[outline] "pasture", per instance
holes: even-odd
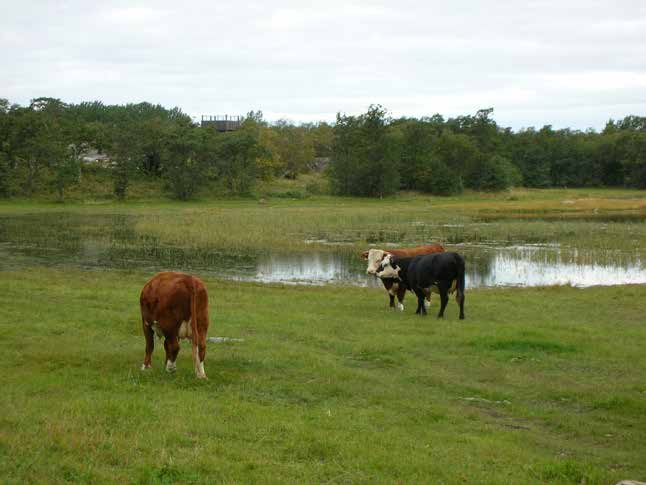
[[[0,386],[0,475],[5,482],[122,481],[140,483],[201,482],[248,483],[311,482],[570,483],[609,483],[625,478],[646,479],[646,365],[645,284],[604,287],[466,288],[465,321],[459,321],[456,301],[451,297],[444,320],[436,320],[437,295],[426,319],[414,315],[413,294],[408,294],[404,313],[388,310],[384,290],[346,285],[310,286],[239,282],[201,275],[209,291],[211,315],[210,335],[242,340],[208,344],[205,366],[209,381],[197,381],[192,370],[189,344],[183,342],[176,375],[163,371],[163,344],[156,340],[152,371],[140,372],[144,349],[138,306],[139,293],[152,269],[115,264],[109,259],[90,268],[64,258],[56,264],[40,264],[28,254],[17,257],[4,247],[0,279]],[[411,196],[379,201],[347,199],[203,201],[186,205],[161,201],[108,204],[53,205],[15,202],[0,204],[4,233],[19,234],[10,217],[39,213],[61,218],[61,232],[44,234],[33,250],[41,253],[66,244],[88,251],[78,240],[65,242],[67,217],[109,214],[139,215],[130,245],[182,248],[163,264],[190,271],[190,257],[233,248],[243,253],[272,247],[329,250],[330,243],[346,243],[349,252],[380,241],[408,245],[428,238],[450,244],[489,241],[557,243],[599,258],[644,258],[644,196],[635,191],[521,191],[499,196],[471,194],[453,200]],[[120,258],[123,248],[112,248],[111,257]]]

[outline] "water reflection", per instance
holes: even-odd
[[[69,265],[83,267],[124,268],[148,271],[173,270],[190,271],[215,277],[249,281],[296,284],[337,284],[367,286],[381,286],[380,280],[365,274],[365,263],[353,249],[343,246],[327,251],[248,253],[229,253],[207,248],[195,248],[165,245],[158,237],[138,233],[135,229],[139,216],[122,215],[84,216],[69,214],[46,214],[23,216],[0,217],[0,271],[34,265]],[[467,287],[498,286],[529,286],[563,284],[579,286],[646,283],[646,265],[641,261],[639,248],[632,252],[614,252],[599,250],[583,251],[551,245],[506,246],[464,244],[447,247],[464,255],[467,263]]]
[[[577,253],[563,252],[558,248],[536,248],[531,250],[514,248],[493,248],[474,251],[468,247],[463,252],[471,254],[471,264],[467,264],[466,287],[497,286],[537,286],[567,284],[581,287],[597,285],[612,285],[636,283],[646,283],[646,271],[637,255],[634,263],[623,266],[619,265],[575,263]]]
[[[285,254],[271,254],[259,258],[256,273],[253,279],[258,281],[269,282],[283,282],[307,284],[326,284],[340,282],[363,286],[376,286],[382,284],[373,277],[365,274],[365,264],[356,253],[317,253]]]

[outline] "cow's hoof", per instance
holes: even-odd
[[[404,306],[403,304],[399,304],[397,307],[398,310],[402,312],[404,311]]]
[[[142,364],[141,369],[139,370],[144,371],[151,369],[153,367],[150,365]]]
[[[166,366],[166,371],[169,373],[174,373],[176,370],[176,364],[175,362],[167,361]]]
[[[427,310],[430,306],[430,301],[426,300],[424,302],[424,306]]]
[[[204,362],[200,362],[195,368],[196,376],[199,379],[207,379],[207,377],[204,368]]]

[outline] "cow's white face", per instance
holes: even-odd
[[[392,255],[386,254],[381,261],[379,265],[375,274],[382,279],[386,279],[390,278],[399,279],[400,267],[392,264]]]
[[[367,256],[368,263],[367,270],[367,274],[375,274],[384,257],[387,253],[385,251],[378,249],[370,249],[368,252],[368,258]]]

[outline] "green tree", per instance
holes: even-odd
[[[79,156],[79,150],[74,147],[70,147],[66,156],[58,160],[55,165],[55,173],[54,184],[60,201],[64,201],[64,193],[66,189],[80,182],[81,168],[81,164]]]
[[[429,156],[433,150],[437,138],[435,128],[429,123],[412,119],[414,120],[402,120],[396,125],[401,135],[400,164],[399,169],[401,180],[401,188],[406,189],[418,189],[418,176],[420,172],[426,164]]]
[[[132,159],[118,159],[114,165],[112,170],[113,188],[113,192],[118,199],[122,200],[126,198],[128,188],[134,172],[135,172],[135,167],[133,166]]]
[[[476,188],[486,191],[501,191],[509,188],[514,184],[514,179],[518,179],[519,175],[515,166],[507,159],[499,155],[494,155],[483,160],[478,169],[477,185]]]
[[[447,196],[461,193],[463,189],[462,179],[443,162],[436,158],[431,158],[426,162],[418,173],[416,186],[419,190],[437,195]]]
[[[522,174],[524,185],[530,187],[548,187],[552,185],[550,170],[550,165],[548,148],[550,127],[546,127],[541,130],[543,132],[540,136],[533,128],[523,130],[516,135],[516,139],[512,151],[512,158],[520,169]]]
[[[256,180],[258,159],[265,155],[259,143],[259,124],[257,118],[249,115],[242,124],[241,129],[233,132],[220,134],[216,139],[214,147],[214,164],[216,175],[223,180],[228,191],[233,194],[249,194]]]
[[[16,109],[13,115],[12,125],[7,143],[15,166],[17,170],[17,174],[22,181],[22,188],[25,194],[29,196],[33,193],[37,185],[41,180],[41,174],[48,169],[54,169],[66,156],[67,138],[60,125],[58,117],[45,107],[39,102],[39,111],[32,107]]]
[[[11,170],[6,154],[0,151],[0,197],[4,198],[9,196],[11,191]]]
[[[195,194],[202,184],[205,178],[205,167],[204,160],[200,156],[202,148],[202,133],[199,128],[187,127],[178,127],[170,135],[162,152],[161,159],[164,165],[164,172],[166,180],[174,196],[181,200],[188,200]]]
[[[470,136],[458,133],[454,133],[448,129],[443,129],[436,141],[432,150],[433,156],[443,163],[456,174],[466,180],[470,180],[473,174],[476,170],[482,154],[476,143]]]
[[[623,164],[626,177],[625,182],[627,186],[633,187],[641,189],[646,189],[646,131],[633,132],[625,141],[625,152]]]
[[[335,126],[335,141],[333,158],[330,168],[330,174],[333,190],[337,193],[343,195],[376,196],[381,197],[395,193],[399,187],[399,162],[398,143],[389,129],[389,121],[383,108],[378,105],[372,105],[366,113],[357,117],[337,115],[337,122]]]
[[[334,141],[334,130],[332,126],[325,122],[319,122],[321,123],[305,125],[307,129],[308,138],[314,150],[314,157],[323,158],[327,158],[332,156]]]

